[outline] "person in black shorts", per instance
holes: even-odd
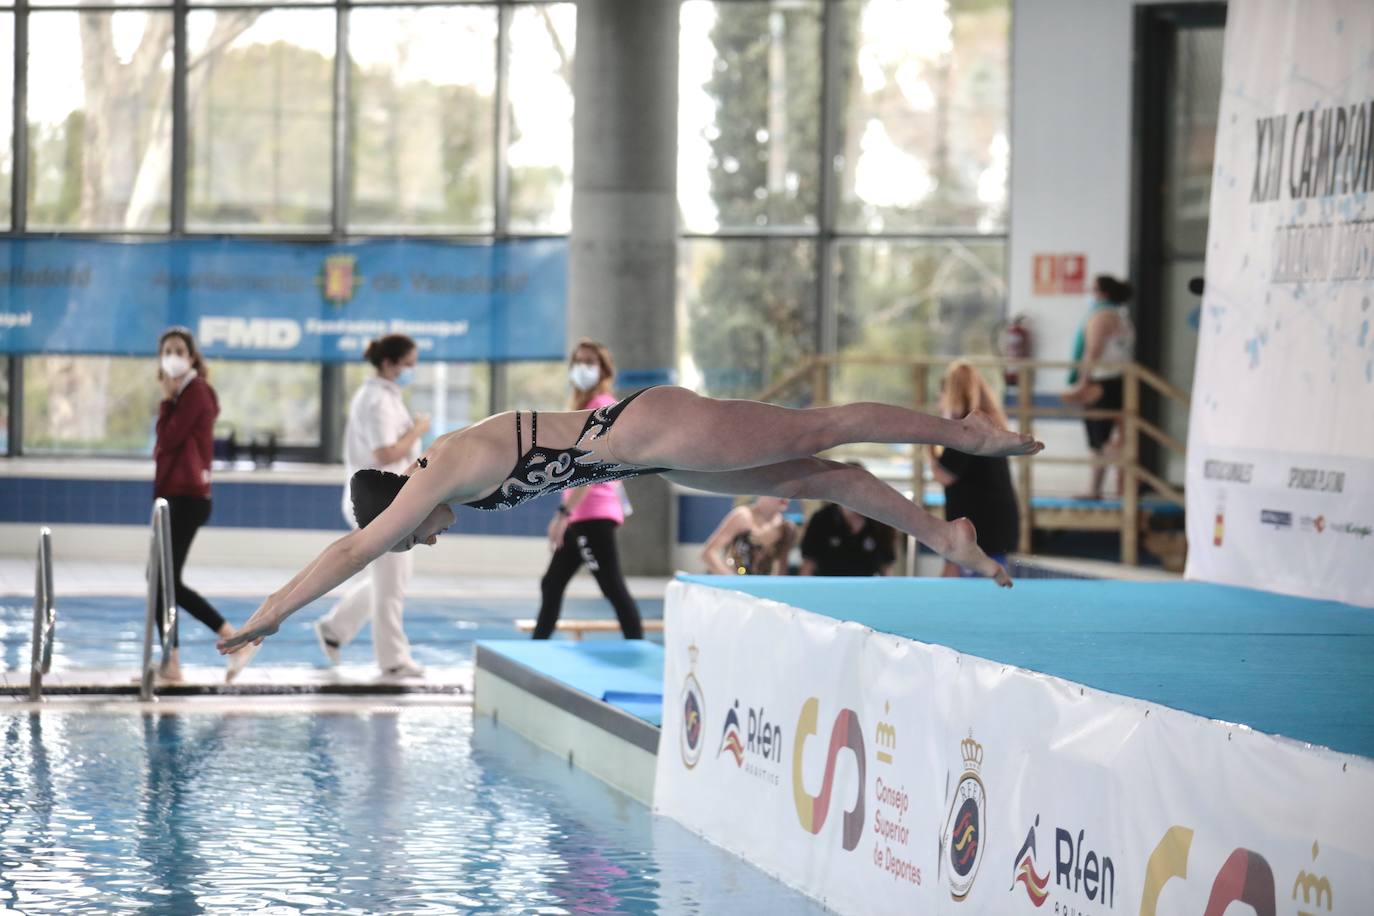
[[[222,654],[261,644],[290,614],[323,595],[388,550],[408,550],[419,544],[432,544],[456,519],[454,506],[490,511],[509,509],[536,496],[577,486],[658,473],[684,486],[719,493],[833,501],[913,535],[941,555],[1010,587],[1010,576],[978,547],[976,531],[968,520],[939,520],[863,469],[816,457],[817,453],[851,442],[934,443],[986,455],[1030,455],[1043,450],[1043,443],[998,426],[990,416],[976,411],[956,421],[886,404],[864,403],[796,409],[752,401],[711,399],[675,386],[649,388],[613,405],[592,410],[546,413],[507,412],[439,437],[404,476],[376,470],[359,471],[350,483],[357,529],[332,544],[282,588],[268,597],[237,635],[218,643]],[[539,444],[541,419],[545,445]]]
[[[1120,411],[1124,405],[1124,379],[1122,365],[1134,359],[1135,331],[1127,304],[1133,294],[1132,285],[1104,273],[1095,278],[1092,304],[1077,333],[1073,357],[1076,364],[1069,374],[1070,388],[1061,396],[1065,402],[1098,411]],[[1108,461],[1114,461],[1120,454],[1119,434],[1120,424],[1115,417],[1085,417],[1084,421],[1090,450],[1099,463],[1093,465],[1089,490],[1079,498],[1101,500]]]

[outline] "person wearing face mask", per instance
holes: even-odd
[[[1134,357],[1135,330],[1126,304],[1134,293],[1130,284],[1103,273],[1095,278],[1093,295],[1089,310],[1076,335],[1073,358],[1077,364],[1069,373],[1070,388],[1061,397],[1065,402],[1099,410],[1120,410],[1124,402],[1124,385],[1122,369],[1097,364],[1129,363]],[[1090,449],[1097,459],[1113,459],[1119,454],[1119,423],[1113,418],[1088,418],[1084,420]],[[1099,463],[1092,466],[1090,490],[1080,498],[1101,500],[1107,466]]]
[[[157,376],[162,396],[156,425],[154,498],[165,498],[169,505],[175,603],[220,636],[233,635],[233,629],[209,602],[183,582],[182,571],[197,530],[208,521],[211,513],[211,465],[213,454],[213,426],[220,410],[215,392],[207,380],[208,372],[190,331],[176,326],[165,331],[158,340],[159,366]],[[161,661],[160,674],[164,680],[179,681],[182,677],[179,661],[179,626],[173,627],[171,652]],[[157,620],[160,635],[163,621],[159,613]]]
[[[567,584],[584,562],[617,615],[625,639],[643,639],[643,629],[638,607],[629,591],[618,558],[616,531],[625,519],[622,484],[617,481],[566,490],[546,533],[554,552],[541,582],[541,605],[532,637],[547,640],[555,630]],[[615,369],[609,349],[604,345],[584,338],[575,346],[570,357],[568,374],[572,389],[571,410],[595,410],[617,403],[611,392]]]
[[[420,455],[421,439],[431,425],[427,414],[412,416],[403,398],[403,389],[413,381],[418,352],[414,339],[395,333],[370,342],[363,357],[377,370],[357,391],[351,401],[345,431],[346,480],[362,469],[369,468],[401,472]],[[313,626],[321,649],[330,662],[338,665],[343,649],[371,619],[375,659],[385,677],[421,677],[425,670],[412,658],[410,645],[402,626],[404,591],[412,573],[413,559],[409,553],[386,553],[374,560],[334,607]],[[346,520],[356,528],[348,488],[345,484],[342,509]]]

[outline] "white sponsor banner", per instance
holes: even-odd
[[[1374,606],[1374,579],[1367,574],[1374,550],[1374,335],[1374,55],[1374,4],[1364,0],[1234,0],[1228,5],[1223,84],[1212,191],[1206,275],[1188,440],[1188,577]],[[1294,529],[1300,516],[1324,520],[1304,537]]]
[[[1319,749],[871,630],[747,595],[676,581],[668,589],[663,727],[656,774],[655,808],[842,913],[1176,914],[1364,912],[1374,900],[1374,761]]]

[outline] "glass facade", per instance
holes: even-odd
[[[777,384],[815,353],[895,358],[993,352],[993,330],[1004,314],[1009,154],[1010,3],[1003,0],[768,0],[748,2],[685,1],[680,13],[679,206],[686,237],[679,248],[678,317],[683,382],[715,396],[752,396]],[[912,379],[890,369],[841,369],[832,372],[832,398],[912,402]],[[772,393],[779,400],[805,399],[801,383]]]
[[[26,7],[0,2],[0,100],[14,116],[0,119],[0,233],[144,238],[231,235],[324,241],[371,235],[485,240],[568,234],[571,221],[576,3],[502,1],[445,3],[30,0]],[[684,0],[680,8],[678,337],[681,381],[711,395],[754,396],[816,353],[883,355],[988,351],[1003,308],[1007,209],[1010,0]],[[0,358],[0,423],[9,453],[148,454],[157,395],[152,359],[115,356]],[[210,371],[223,408],[217,433],[245,443],[273,438],[286,456],[319,459],[338,453],[327,437],[370,366],[216,360]],[[429,363],[422,359],[409,399],[443,431],[510,407],[557,408],[568,396],[563,363]],[[891,382],[840,372],[834,395],[907,399]]]

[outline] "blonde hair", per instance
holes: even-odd
[[[588,338],[581,338],[571,350],[568,361],[570,365],[574,362],[579,351],[585,349],[594,351],[601,370],[601,379],[590,391],[584,392],[574,389],[571,398],[572,409],[577,410],[585,409],[592,399],[598,395],[611,393],[615,370],[614,363],[609,348],[604,344]]]
[[[961,418],[974,410],[980,410],[989,415],[1001,426],[1006,427],[1008,422],[1004,409],[991,386],[972,364],[965,360],[957,360],[950,365],[945,374],[941,394],[941,406],[951,416]]]

